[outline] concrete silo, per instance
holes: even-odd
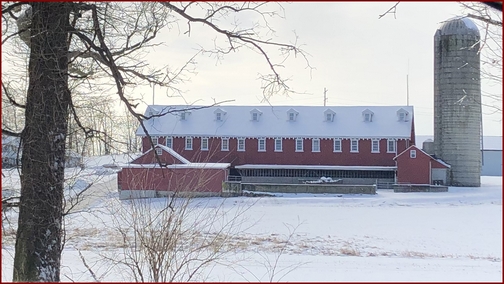
[[[480,37],[479,32],[475,24],[469,18],[455,18],[443,23],[435,33],[434,72],[434,154],[452,166],[447,180],[450,185],[457,186],[480,186],[481,160],[480,142],[481,132],[481,99],[479,41]]]

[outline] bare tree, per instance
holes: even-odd
[[[6,47],[16,38],[22,40],[29,49],[29,78],[24,109],[24,128],[18,132],[3,127],[2,133],[21,137],[22,144],[21,195],[14,263],[13,281],[60,281],[64,164],[69,117],[73,118],[80,129],[90,138],[97,132],[82,124],[75,108],[72,85],[76,82],[81,86],[93,88],[98,85],[116,93],[121,101],[141,125],[146,116],[135,111],[138,104],[132,92],[137,85],[152,84],[167,88],[174,87],[184,72],[184,68],[173,74],[168,67],[152,68],[143,62],[142,57],[152,47],[161,44],[155,40],[162,29],[168,29],[179,21],[187,23],[186,35],[190,36],[192,25],[202,25],[227,42],[223,45],[217,45],[210,50],[202,50],[218,57],[243,48],[249,48],[257,52],[271,72],[262,76],[264,96],[291,91],[278,72],[284,58],[277,60],[269,55],[272,48],[279,50],[285,58],[292,53],[303,56],[303,52],[294,44],[286,44],[262,38],[259,29],[271,30],[267,23],[268,18],[279,14],[266,3],[173,3],[169,2],[117,3],[88,3],[8,2],[2,4],[2,21],[3,25],[2,46]],[[232,16],[244,13],[257,14],[263,24],[244,27],[230,23]]]
[[[481,40],[480,47],[481,73],[482,80],[491,86],[496,86],[499,93],[482,92],[482,95],[488,98],[490,102],[486,106],[492,109],[496,112],[502,113],[502,24],[502,12],[488,5],[488,3],[476,2],[461,2],[463,13],[474,21],[479,26]]]

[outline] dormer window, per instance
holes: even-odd
[[[327,109],[324,113],[325,119],[323,119],[327,122],[331,122],[334,121],[335,113],[335,112],[330,109]]]
[[[259,121],[259,119],[262,113],[261,111],[255,108],[256,109],[254,109],[250,111],[251,115],[251,120],[254,121]]]
[[[409,113],[405,110],[402,108],[397,111],[398,121],[403,122],[408,121],[408,117]]]
[[[374,113],[368,109],[367,109],[362,112],[364,122],[371,122],[373,121],[373,117]]]
[[[300,113],[295,110],[291,108],[288,112],[287,110],[288,120],[291,121],[296,121],[297,115]]]
[[[218,121],[222,121],[224,116],[225,116],[226,112],[224,111],[220,108],[219,108],[214,111],[215,116],[215,120]]]

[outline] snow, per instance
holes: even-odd
[[[502,177],[485,177],[480,188],[449,188],[449,192],[431,193],[395,193],[391,190],[378,190],[376,195],[292,194],[277,194],[272,197],[197,198],[192,201],[191,208],[201,216],[220,208],[223,218],[230,218],[243,211],[242,222],[229,244],[236,247],[234,253],[227,255],[216,264],[202,270],[199,280],[214,281],[431,281],[489,281],[502,282]],[[123,267],[106,261],[102,255],[118,257],[123,250],[118,246],[118,236],[113,226],[117,213],[127,208],[131,201],[118,200],[116,175],[96,175],[99,164],[122,163],[118,158],[102,157],[87,160],[92,167],[83,170],[74,185],[77,189],[85,187],[89,180],[96,180],[89,190],[93,191],[81,212],[67,215],[66,224],[68,241],[63,251],[61,277],[62,281],[95,281],[81,260],[80,253],[100,281],[133,281]],[[4,230],[2,253],[2,281],[11,281],[14,240],[12,230]],[[142,200],[156,213],[165,203],[166,198]],[[17,218],[15,212],[11,210],[5,213],[15,225]],[[14,170],[2,170],[12,175],[10,181],[16,181]]]
[[[411,134],[412,118],[407,122],[398,121],[397,111],[402,108],[413,115],[413,106],[277,106],[229,106],[225,105],[205,108],[201,106],[190,106],[202,109],[191,110],[191,115],[185,120],[181,120],[178,114],[189,106],[171,106],[154,105],[147,108],[146,113],[165,113],[169,110],[179,110],[179,112],[171,113],[145,121],[145,126],[150,135],[159,136],[179,136],[232,137],[276,137],[299,138],[360,138],[364,139],[381,138],[409,139]],[[363,121],[362,112],[367,109],[374,113],[372,122],[367,123]],[[325,121],[324,111],[331,110],[336,113],[333,122]],[[219,108],[227,113],[221,121],[216,121],[214,111]],[[288,112],[292,107],[299,113],[294,121],[288,121]],[[250,111],[256,109],[262,113],[258,121],[252,121]],[[144,135],[143,127],[137,130],[137,135]]]

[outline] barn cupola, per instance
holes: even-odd
[[[225,116],[227,112],[221,109],[222,108],[217,108],[214,112],[216,122],[217,121],[222,121],[224,120],[224,116]]]
[[[409,120],[409,112],[405,110],[402,108],[397,111],[397,115],[398,121],[403,122],[405,122]]]
[[[324,121],[329,122],[333,122],[334,120],[335,114],[336,114],[333,110],[329,109],[328,109],[324,111]]]
[[[363,121],[366,122],[372,122],[373,120],[374,113],[370,110],[369,109],[365,109],[362,113]]]
[[[297,117],[299,113],[299,112],[292,108],[287,111],[287,117],[288,121],[296,121]]]
[[[251,119],[253,121],[259,121],[260,117],[262,114],[262,112],[256,108],[255,108],[250,111]]]

